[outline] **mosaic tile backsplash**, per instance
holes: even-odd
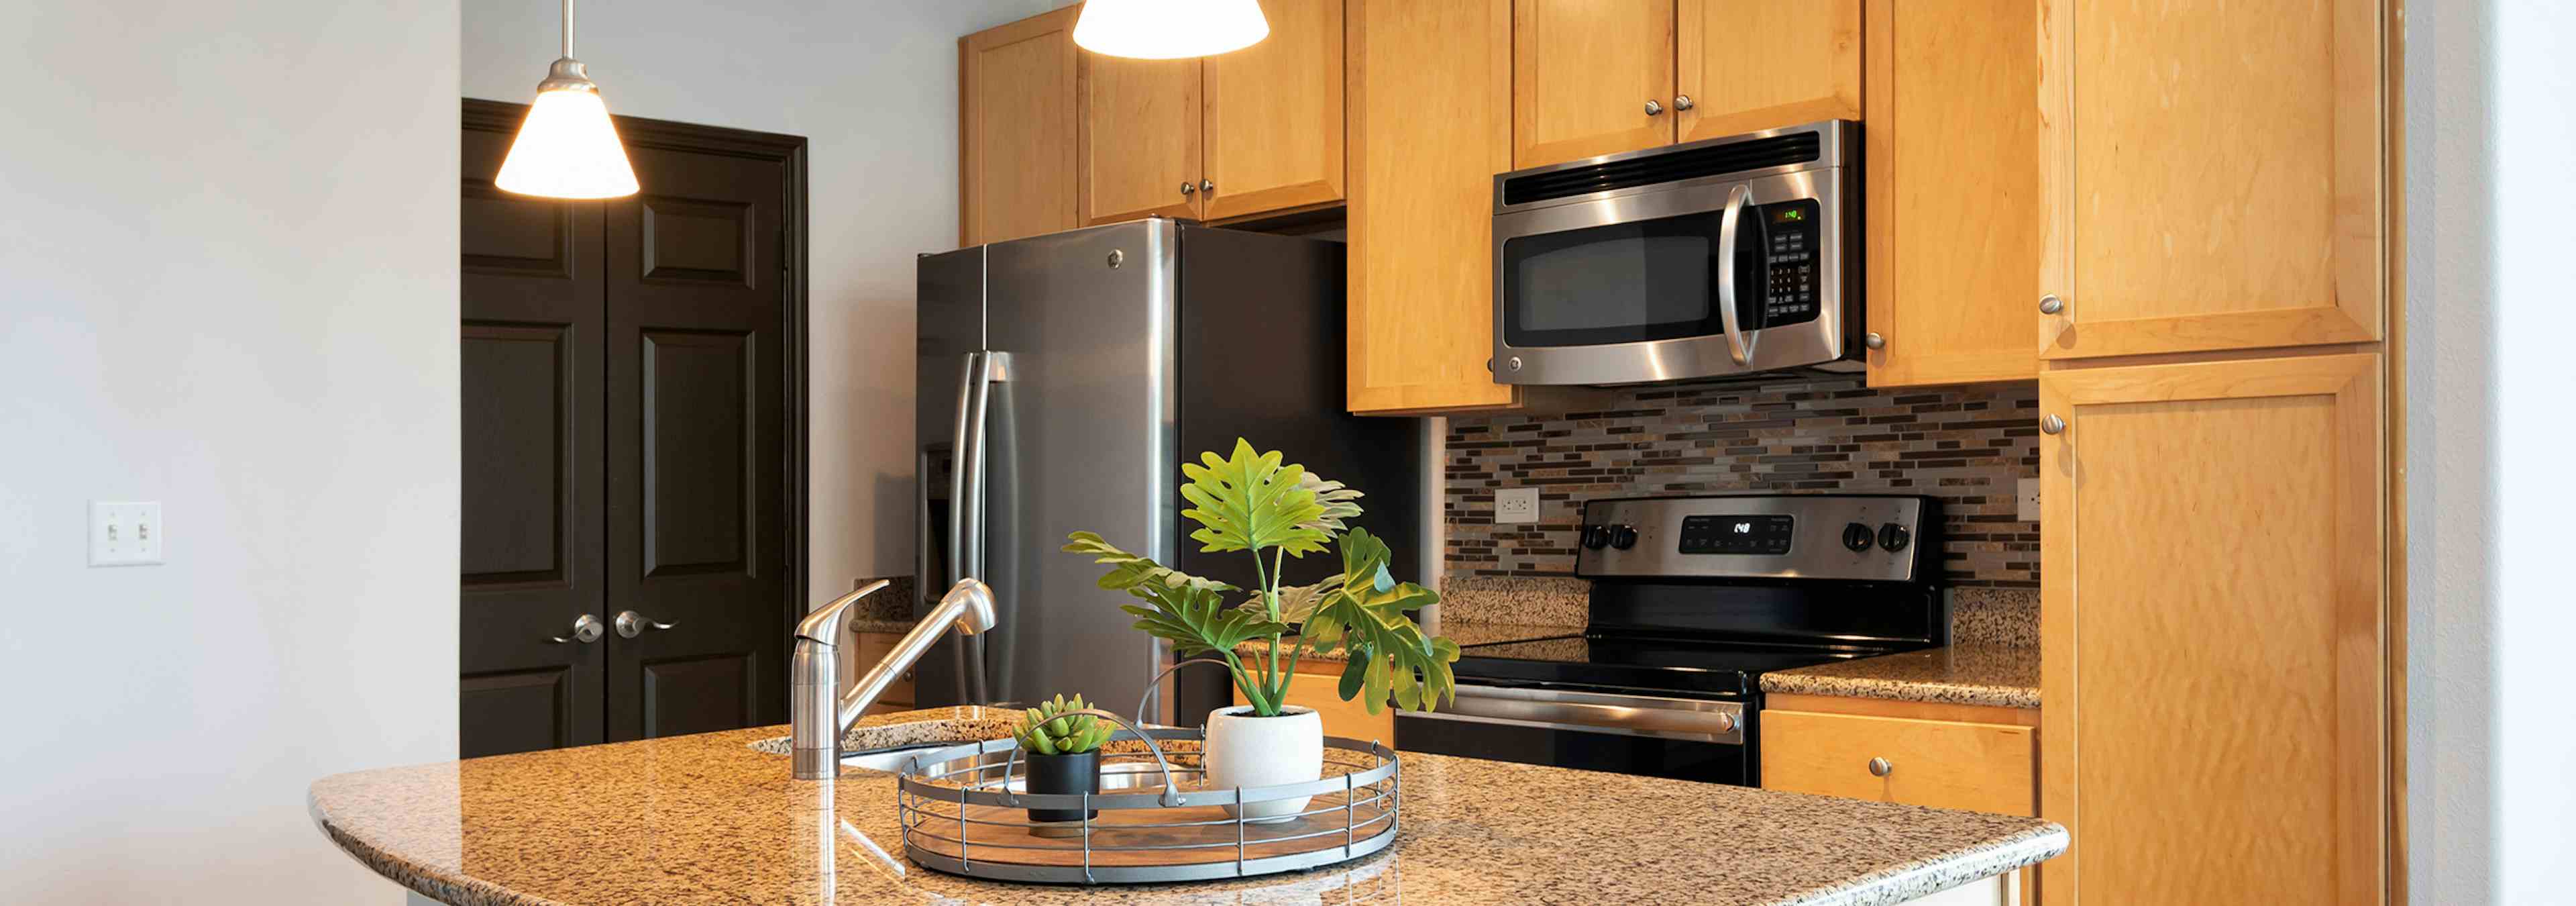
[[[1757,384],[1657,384],[1614,391],[1608,409],[1557,414],[1517,414],[1450,418],[1445,464],[1446,576],[1571,576],[1583,501],[1594,498],[1736,492],[1883,492],[1928,494],[1944,501],[1943,563],[1953,587],[2037,588],[2039,526],[2015,518],[2018,479],[2038,477],[2036,382],[1921,389],[1871,389],[1855,376]],[[1495,488],[1537,485],[1542,497],[1538,523],[1501,525],[1491,522]]]

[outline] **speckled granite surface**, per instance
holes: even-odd
[[[1950,630],[1952,643],[2036,647],[2039,643],[2039,594],[2036,590],[2013,588],[1957,588],[1950,591]]]
[[[1766,673],[1760,679],[1764,692],[1826,695],[2015,708],[2040,708],[2040,656],[2036,647],[1983,644],[1961,644],[1951,646]]]
[[[1445,578],[1441,586],[1441,617],[1444,621],[1558,626],[1580,629],[1588,622],[1589,580],[1570,577],[1516,577],[1455,575]]]
[[[784,732],[771,727],[359,772],[321,779],[309,791],[308,808],[323,834],[368,867],[421,894],[449,903],[503,906],[592,904],[975,902],[1076,903],[1412,901],[1418,903],[1580,902],[1888,905],[2041,861],[2063,851],[2069,838],[2061,826],[2033,819],[1419,754],[1403,755],[1403,808],[1398,843],[1386,853],[1306,873],[1187,885],[1091,888],[1014,885],[939,874],[904,861],[889,775],[852,770],[835,782],[795,782],[783,757],[754,751],[747,743]],[[974,735],[1002,716],[982,709],[942,709],[868,718],[858,741],[871,746]]]

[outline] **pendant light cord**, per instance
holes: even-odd
[[[573,0],[564,0],[562,17],[563,21],[562,36],[562,57],[568,59],[573,58]]]

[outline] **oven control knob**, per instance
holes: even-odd
[[[1867,525],[1855,522],[1847,525],[1843,533],[1843,543],[1850,550],[1856,552],[1868,551],[1875,543],[1876,533]]]
[[[1892,553],[1902,551],[1908,547],[1911,541],[1910,531],[1903,526],[1895,523],[1887,523],[1882,526],[1877,535],[1877,542],[1881,548]]]
[[[1609,543],[1614,549],[1625,550],[1632,548],[1638,539],[1638,534],[1634,527],[1623,525],[1609,527]]]
[[[1581,544],[1586,548],[1593,550],[1599,550],[1607,546],[1610,542],[1610,532],[1608,526],[1598,525],[1588,525],[1583,528],[1581,534]]]

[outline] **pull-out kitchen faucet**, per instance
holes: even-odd
[[[974,635],[994,628],[996,610],[990,587],[975,578],[965,578],[950,589],[931,612],[895,645],[891,653],[865,673],[847,695],[837,695],[837,647],[846,633],[853,604],[889,584],[883,579],[842,597],[809,614],[796,629],[791,706],[793,775],[798,779],[828,779],[838,776],[841,736],[899,675],[912,666],[953,625],[962,635]]]

